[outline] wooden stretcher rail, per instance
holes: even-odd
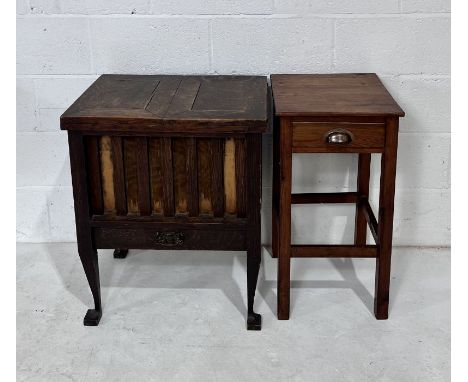
[[[364,209],[363,210],[364,215],[366,219],[376,244],[378,244],[378,224],[374,214],[370,205],[368,199],[364,199],[360,204],[360,208]]]
[[[356,192],[345,192],[341,193],[311,193],[291,194],[291,204],[308,204],[331,203],[357,203],[359,194]]]
[[[352,245],[291,245],[291,257],[302,258],[319,258],[323,257],[346,258],[377,258],[377,246],[375,245],[356,246]]]

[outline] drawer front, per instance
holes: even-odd
[[[138,249],[150,249],[173,250],[183,249],[198,250],[231,250],[238,251],[247,249],[246,244],[246,231],[242,230],[230,230],[188,229],[167,228],[163,229],[133,228],[116,228],[98,227],[93,229],[93,236],[96,247],[100,249],[125,248]]]
[[[385,124],[381,123],[361,123],[315,122],[295,122],[293,125],[293,152],[382,152],[385,144]]]

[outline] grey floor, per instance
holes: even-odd
[[[448,249],[395,248],[393,261],[390,317],[388,321],[376,321],[371,313],[375,262],[367,259],[294,259],[292,268],[291,317],[290,321],[277,321],[276,316],[276,262],[264,251],[255,309],[264,316],[262,332],[245,331],[246,290],[245,279],[245,252],[178,252],[132,251],[125,260],[114,260],[110,250],[100,251],[101,280],[104,314],[99,327],[82,327],[83,315],[91,304],[91,297],[74,244],[17,244],[17,362],[18,380],[25,381],[335,381],[448,381],[450,377],[450,253]]]

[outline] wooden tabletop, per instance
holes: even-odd
[[[201,132],[261,132],[266,130],[268,121],[269,101],[267,78],[262,76],[183,76],[161,75],[101,75],[61,117],[61,129],[68,130],[95,131],[112,131]]]
[[[404,117],[404,112],[395,101],[386,89],[376,74],[370,73],[366,74],[306,74],[302,75],[288,74],[281,74],[271,75],[271,79],[275,110],[275,115],[282,116],[397,116]]]

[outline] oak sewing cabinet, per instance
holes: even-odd
[[[68,136],[79,255],[93,295],[95,308],[87,310],[83,325],[98,325],[102,314],[97,249],[115,249],[114,258],[125,258],[129,249],[174,249],[247,251],[247,274],[248,304],[247,329],[261,329],[261,316],[253,311],[255,290],[260,265],[261,138],[268,126],[270,102],[269,90],[266,77],[256,76],[174,76],[152,75],[101,75],[61,117],[61,129],[68,131]]]
[[[278,319],[289,319],[290,307],[290,258],[343,257],[376,258],[374,312],[377,319],[388,319],[389,291],[395,183],[399,118],[405,115],[375,74],[340,74],[318,75],[272,75],[271,80],[274,102],[274,114],[273,215],[273,256],[278,258]],[[354,203],[356,207],[354,245],[295,245],[291,243],[291,204],[305,204],[310,203]],[[291,193],[292,153],[358,153],[357,191],[337,193]],[[375,216],[369,202],[369,184],[371,157],[373,153],[381,153],[381,167],[378,221]],[[367,224],[376,244],[367,244]]]

